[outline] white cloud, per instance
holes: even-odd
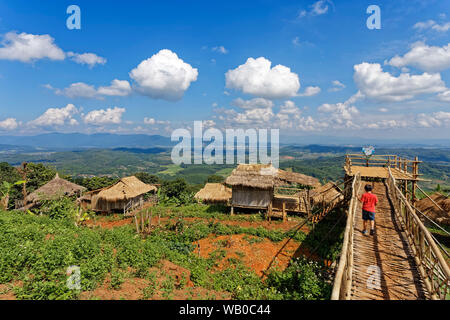
[[[97,97],[97,91],[94,86],[81,82],[77,82],[79,83],[74,83],[72,84],[68,87],[61,90],[62,89],[55,89],[55,94],[59,95],[63,95],[68,97],[71,98],[93,98]]]
[[[299,96],[313,96],[319,94],[321,92],[321,88],[317,86],[308,86],[303,93],[299,94]]]
[[[343,102],[345,103],[341,103],[331,104],[325,103],[318,107],[318,111],[321,113],[325,113],[328,115],[327,118],[333,124],[338,126],[351,127],[357,126],[352,121],[354,117],[360,113],[357,108],[348,104],[348,102]]]
[[[213,47],[212,50],[213,51],[218,52],[223,54],[227,54],[229,51],[223,46],[215,46],[217,47]]]
[[[144,123],[149,125],[153,125],[156,124],[156,120],[153,118],[149,118],[145,117],[144,119]]]
[[[85,64],[89,66],[89,68],[91,68],[98,64],[104,65],[107,61],[106,59],[97,55],[93,53],[85,53],[81,54],[77,53],[69,52],[68,51],[67,56],[72,58],[73,61],[79,64]]]
[[[324,14],[328,12],[328,5],[329,1],[327,0],[320,0],[316,2],[311,6],[312,8],[311,13],[314,15],[320,15]]]
[[[440,32],[445,32],[449,30],[450,30],[450,22],[442,23],[444,24],[439,24],[433,20],[427,20],[429,21],[420,22],[416,23],[413,27],[420,30],[431,29]]]
[[[428,128],[433,127],[450,126],[450,112],[446,112],[440,111],[441,112],[437,112],[430,114],[426,114],[422,113],[417,116],[417,124],[422,127]]]
[[[19,124],[15,118],[8,118],[0,122],[0,129],[3,130],[13,130],[17,128]]]
[[[388,112],[388,109],[383,107],[381,108],[379,108],[378,111],[384,113]]]
[[[239,98],[232,101],[232,105],[236,106],[243,109],[267,108],[272,108],[273,106],[273,101],[262,98],[254,98],[250,100],[244,100],[240,98]]]
[[[70,98],[92,98],[103,99],[103,96],[126,96],[131,94],[132,90],[130,85],[128,81],[122,80],[114,79],[109,86],[102,86],[97,89],[92,85],[81,82],[71,84],[69,87],[62,89],[53,88],[50,84],[45,84],[44,87],[50,90],[52,90],[58,95],[62,95],[66,96]]]
[[[438,99],[445,102],[450,102],[450,90],[447,90],[443,92],[439,94],[438,95]]]
[[[441,92],[445,90],[445,85],[441,78],[440,74],[434,74],[424,73],[421,75],[413,75],[403,73],[396,77],[387,72],[383,72],[380,64],[371,64],[365,62],[354,66],[354,80],[361,93],[367,97],[383,101],[402,101],[413,98],[415,96],[420,94]]]
[[[328,90],[330,92],[335,92],[340,91],[346,87],[344,84],[337,80],[336,80],[332,81],[332,83],[333,87]]]
[[[400,67],[411,66],[416,67],[424,71],[433,72],[441,71],[450,68],[450,43],[445,46],[441,47],[433,46],[429,46],[422,42],[416,42],[411,46],[411,50],[403,56],[396,56],[392,58],[392,59],[385,63],[396,67]]]
[[[374,123],[369,123],[364,125],[364,127],[366,127],[370,129],[389,129],[400,128],[404,128],[408,126],[408,122],[404,120],[385,119]]]
[[[83,115],[83,119],[86,124],[100,125],[111,124],[120,124],[122,121],[122,114],[127,110],[124,108],[113,107],[115,108],[109,108],[105,110],[104,109],[94,110],[85,115]]]
[[[298,36],[297,36],[292,40],[292,44],[295,46],[299,46],[301,45],[300,40]]]
[[[51,60],[65,60],[65,52],[54,43],[54,39],[49,35],[36,35],[24,33],[10,32],[6,33],[2,42],[3,47],[0,47],[0,59],[15,60],[28,63],[37,60],[47,58]]]
[[[277,65],[271,68],[271,62],[263,57],[256,58],[248,58],[245,64],[239,66],[235,69],[229,70],[226,74],[226,88],[240,90],[244,93],[270,99],[291,97],[296,95],[300,87],[300,81],[298,75],[292,72],[288,67],[281,65]]]
[[[66,107],[60,108],[50,108],[46,110],[43,114],[34,120],[33,120],[28,123],[32,126],[40,126],[44,127],[57,126],[62,126],[68,123],[71,125],[77,124],[79,122],[74,122],[73,116],[79,112],[77,108],[72,104],[67,104]]]
[[[125,80],[121,80],[115,79],[111,82],[110,86],[99,87],[97,91],[99,95],[114,96],[126,96],[130,94],[132,90],[129,82]]]
[[[143,94],[155,99],[162,99],[172,101],[180,100],[192,82],[196,81],[198,76],[198,70],[180,59],[177,54],[167,49],[163,49],[148,59],[143,61],[134,69],[130,73],[130,77],[137,82],[139,86],[138,91]]]

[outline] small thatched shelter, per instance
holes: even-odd
[[[434,201],[432,201],[427,197],[420,200],[415,205],[420,211],[426,215],[431,219],[439,223],[450,225],[450,198],[447,197],[438,192],[437,192],[429,196]],[[439,207],[435,205],[433,202],[438,203]],[[444,210],[438,209],[440,208]]]
[[[59,177],[58,172],[55,177],[50,181],[30,194],[26,198],[26,203],[31,203],[34,205],[38,203],[41,200],[55,199],[64,196],[76,196],[81,194],[86,188],[73,183]]]
[[[124,212],[131,210],[143,204],[145,194],[151,192],[156,192],[157,188],[155,186],[146,184],[134,176],[130,176],[121,179],[114,185],[92,192],[88,197],[91,196],[91,209],[96,211],[109,212],[113,210],[120,210]]]
[[[330,206],[334,206],[338,203],[344,199],[344,195],[342,193],[338,188],[334,182],[329,182],[322,186],[313,189],[310,194],[311,199],[313,204],[315,205]]]
[[[226,204],[231,199],[232,195],[232,190],[224,185],[220,183],[207,183],[200,191],[195,194],[194,198],[202,202],[207,203],[222,203]]]
[[[233,170],[231,174],[226,180],[226,184],[232,186],[232,194],[231,207],[236,207],[262,209],[266,209],[271,206],[274,198],[274,189],[277,187],[292,185],[299,185],[316,187],[320,185],[318,179],[303,174],[285,171],[274,167],[270,164],[240,164],[237,168]],[[298,197],[294,196],[296,202],[293,207],[300,209]],[[284,200],[277,196],[277,200],[275,204],[284,202]],[[287,197],[292,199],[292,196]]]

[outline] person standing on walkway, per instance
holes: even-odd
[[[368,184],[364,188],[366,192],[358,199],[363,204],[362,208],[363,228],[363,234],[366,235],[367,233],[367,221],[370,221],[371,228],[370,235],[374,235],[375,217],[375,208],[378,202],[378,199],[376,195],[372,193],[372,186]]]

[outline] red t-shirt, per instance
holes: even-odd
[[[362,196],[361,200],[363,204],[363,205],[362,209],[366,211],[373,212],[375,212],[375,206],[378,202],[377,196],[375,194],[369,193],[364,193]]]

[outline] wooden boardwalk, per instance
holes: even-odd
[[[425,287],[422,281],[405,234],[397,217],[394,212],[390,202],[386,186],[382,182],[374,183],[374,192],[379,200],[375,224],[375,235],[362,235],[362,224],[361,205],[358,200],[358,207],[356,213],[354,229],[354,261],[352,275],[351,299],[358,300],[409,300],[426,299],[427,295]]]

